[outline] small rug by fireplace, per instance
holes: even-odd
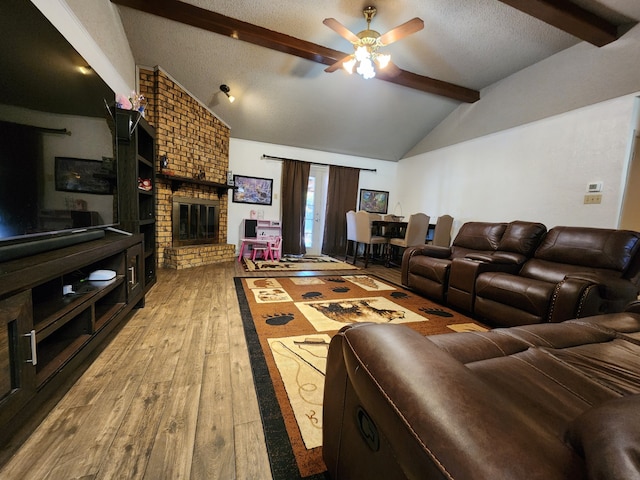
[[[243,258],[246,271],[261,271],[265,272],[284,271],[321,271],[344,270],[356,270],[360,268],[325,255],[318,256],[284,256],[278,261],[266,260],[252,260],[248,258]]]
[[[327,350],[331,337],[343,326],[350,323],[366,321],[404,324],[426,335],[455,331],[486,330],[483,325],[465,316],[371,275],[328,275],[308,277],[235,278],[236,288],[251,361],[274,479],[321,479],[326,468],[322,460],[322,404]]]

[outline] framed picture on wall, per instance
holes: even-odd
[[[112,194],[113,181],[109,179],[115,175],[110,171],[112,168],[112,160],[108,161],[91,160],[62,157],[55,157],[55,190],[61,191],[89,193],[101,195]]]
[[[234,185],[233,190],[232,201],[236,203],[242,203],[264,205],[272,205],[272,201],[273,179],[237,175],[233,175],[233,179]]]
[[[381,191],[364,189],[360,189],[359,202],[359,209],[372,213],[386,214],[388,211],[388,202],[389,192],[385,191]]]

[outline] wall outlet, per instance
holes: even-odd
[[[588,194],[584,196],[584,204],[601,204],[602,198],[602,194]]]

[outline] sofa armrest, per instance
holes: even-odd
[[[425,245],[414,246],[406,248],[403,254],[401,265],[401,281],[403,285],[408,285],[409,265],[412,257],[421,255],[438,258],[446,259],[450,257],[451,253],[451,248],[447,247],[424,244]]]
[[[589,280],[576,277],[566,277],[556,285],[552,298],[547,320],[555,323],[579,317],[579,311],[587,296],[588,289],[597,290],[596,284]]]
[[[640,409],[640,395],[631,395],[608,401],[599,406],[586,411],[571,423],[566,435],[568,441],[585,459],[590,478],[597,479],[611,478],[620,479],[640,478],[640,427],[637,421],[637,413]]]
[[[581,280],[598,285],[599,292],[603,299],[612,300],[637,298],[638,290],[633,283],[626,279],[606,276],[594,274],[589,272],[583,273],[574,273],[567,276],[567,278],[572,278]]]
[[[637,288],[628,280],[600,275],[589,272],[583,273],[573,273],[566,276],[556,287],[553,297],[548,319],[551,322],[558,322],[570,319],[624,310],[626,304],[637,297]]]
[[[632,313],[640,313],[640,302],[639,300],[635,300],[631,302],[625,307],[625,311]]]
[[[426,338],[405,326],[378,324],[362,324],[344,330],[332,340],[329,352],[337,348],[342,350],[347,376],[343,375],[327,364],[327,385],[335,385],[333,377],[346,378],[347,390],[355,395],[345,394],[344,399],[335,391],[325,393],[325,418],[340,417],[347,425],[341,425],[341,435],[353,432],[356,415],[347,412],[362,407],[372,422],[367,425],[381,437],[379,448],[393,457],[407,478],[436,478],[432,473],[439,472],[439,478],[522,478],[556,479],[565,478],[566,471],[581,471],[582,461],[560,440],[542,435],[512,401],[486,384],[474,373]],[[336,433],[327,432],[324,438],[331,442],[327,450],[333,453],[330,462],[339,465],[346,460],[358,437],[337,440]],[[340,440],[345,444],[343,452],[337,455],[335,442]],[[328,465],[330,472],[338,473],[339,467]],[[371,462],[381,454],[371,452]],[[359,464],[367,463],[368,458],[359,458]]]
[[[437,258],[449,258],[451,254],[451,248],[449,247],[438,246],[427,244],[415,246],[405,249],[405,256],[407,255],[410,257],[416,255],[422,255],[429,256]]]

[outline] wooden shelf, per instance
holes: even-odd
[[[174,192],[179,189],[181,184],[185,183],[212,187],[217,188],[219,195],[225,195],[228,189],[231,189],[235,187],[229,185],[205,180],[201,180],[197,178],[192,178],[166,174],[162,173],[158,173],[157,177],[167,180],[171,182],[171,190]]]
[[[87,282],[87,284],[77,285],[75,287],[80,293],[65,296],[59,295],[54,295],[49,299],[40,302],[34,305],[34,326],[39,338],[44,339],[52,332],[58,329],[67,322],[73,319],[76,311],[85,308],[88,303],[97,301],[108,293],[113,290],[124,282],[124,275],[119,275],[112,280],[101,282]]]

